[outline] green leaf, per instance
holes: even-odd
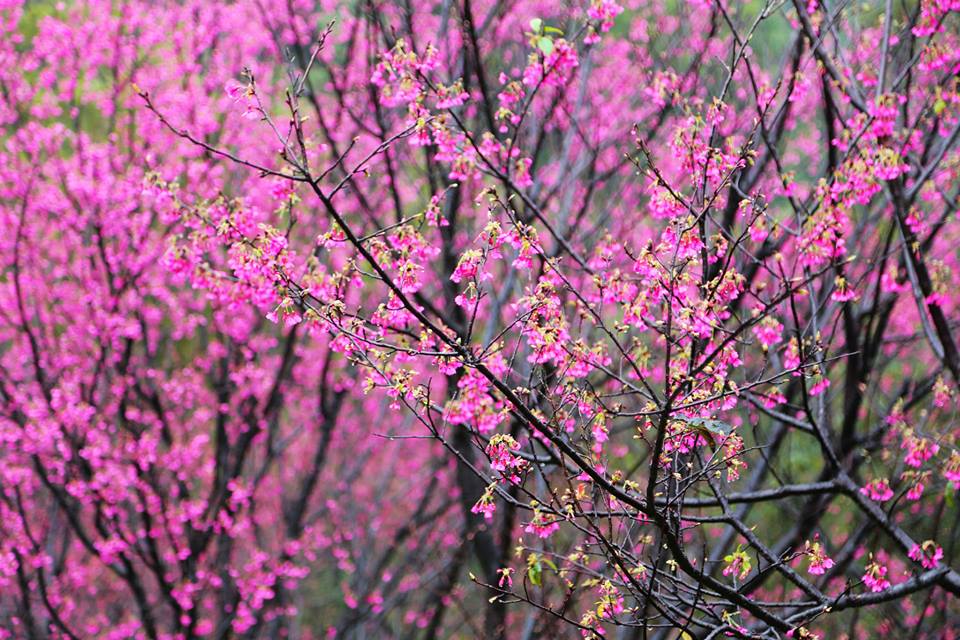
[[[534,18],[530,20],[529,24],[533,32],[538,34],[541,32],[542,22],[541,18]]]
[[[544,33],[553,34],[561,36],[563,35],[563,31],[555,27],[545,26],[543,30]]]
[[[536,586],[540,586],[542,582],[542,567],[539,561],[529,565],[527,573],[531,583]]]
[[[553,52],[554,48],[553,40],[545,36],[541,36],[537,41],[537,46],[546,56]]]

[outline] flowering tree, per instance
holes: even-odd
[[[960,2],[725,1],[323,0],[80,0],[58,3],[1,0],[0,5],[0,213],[5,231],[0,242],[0,638],[716,638],[954,638],[960,635],[960,430],[957,425],[960,86]]]

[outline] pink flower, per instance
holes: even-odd
[[[745,579],[750,573],[752,569],[752,563],[749,555],[742,547],[742,545],[738,545],[736,551],[724,557],[724,561],[727,563],[722,572],[724,576],[736,575],[741,580]]]
[[[891,583],[886,578],[888,570],[887,567],[879,565],[876,561],[872,561],[867,567],[863,579],[864,583],[870,588],[872,592],[880,592],[890,587]]]
[[[909,500],[914,501],[918,500],[922,497],[925,487],[923,483],[918,482],[910,488],[906,494],[906,498]]]
[[[486,489],[484,493],[471,508],[471,512],[478,515],[482,514],[487,521],[492,520],[496,507],[494,500],[494,490],[497,483],[491,483]]]
[[[884,502],[892,498],[894,494],[886,479],[879,479],[861,488],[860,492],[876,502]]]
[[[823,556],[819,558],[811,560],[808,572],[815,575],[823,575],[826,571],[834,566],[834,562],[831,558]]]
[[[527,188],[533,185],[533,179],[530,173],[530,169],[532,162],[530,158],[521,158],[516,161],[515,166],[515,182],[519,188]]]
[[[593,0],[590,7],[587,12],[589,18],[600,23],[600,28],[601,32],[608,32],[613,26],[615,18],[623,11],[623,7],[618,4],[613,0]]]
[[[796,337],[792,337],[783,355],[783,362],[785,370],[795,370],[799,368],[801,364],[799,346]],[[793,375],[799,375],[798,371]]]
[[[915,468],[919,468],[928,460],[938,453],[939,449],[939,444],[925,438],[919,438],[913,435],[909,435],[903,439],[902,448],[908,450],[904,460],[907,465]]]
[[[545,539],[549,537],[560,528],[559,522],[555,520],[549,519],[542,512],[535,508],[534,513],[534,518],[525,526],[524,531],[528,533],[534,533],[539,537]]]
[[[920,544],[915,544],[908,553],[908,557],[913,560],[920,563],[924,568],[931,569],[937,566],[943,557],[943,549],[931,540],[927,540]]]
[[[234,79],[230,79],[225,83],[224,88],[225,91],[230,98],[236,101],[241,99],[249,91],[248,86],[241,84]]]
[[[512,453],[520,450],[520,446],[513,437],[507,434],[496,434],[491,439],[485,451],[490,458],[492,469],[501,473],[504,478],[515,484],[520,482],[519,472],[523,471],[527,466],[527,462]]]
[[[818,366],[813,378],[814,384],[809,389],[809,393],[812,397],[818,395],[827,389],[831,385],[829,378],[822,373],[822,369]]]
[[[953,394],[953,390],[945,381],[942,376],[938,376],[934,388],[934,405],[940,408],[946,407],[950,404]]]
[[[547,524],[541,524],[532,522],[527,524],[524,530],[529,533],[534,533],[541,538],[549,538],[555,531],[559,530],[559,522],[554,522]]]
[[[531,55],[531,61],[524,71],[523,78],[523,84],[533,87],[537,86],[541,81],[548,86],[558,87],[563,85],[569,72],[576,68],[579,64],[575,47],[565,39],[560,38],[553,41],[552,49],[550,53],[544,56],[542,61],[535,56]]]
[[[831,296],[831,300],[838,302],[845,302],[857,299],[857,294],[849,284],[846,279],[838,275],[834,280],[835,288]]]
[[[128,546],[124,541],[115,538],[111,538],[106,540],[93,542],[93,545],[98,552],[102,561],[109,564],[115,562],[119,555],[127,550]]]
[[[777,344],[782,340],[783,325],[772,317],[766,317],[752,330],[759,341],[764,351]]]
[[[463,253],[454,271],[450,276],[450,280],[456,283],[459,283],[464,280],[470,280],[476,277],[479,271],[480,265],[483,259],[483,253],[478,250],[468,250]]]
[[[492,520],[495,510],[495,506],[492,502],[484,503],[478,501],[478,502],[471,507],[471,512],[478,515],[482,514],[487,521]]]
[[[469,95],[463,90],[462,81],[458,80],[450,86],[439,85],[438,90],[437,109],[449,109],[461,106],[469,99]]]
[[[806,552],[810,559],[810,564],[808,568],[809,573],[815,575],[822,575],[828,570],[834,566],[834,561],[826,555],[820,542],[815,539],[813,543],[807,542],[806,547]]]
[[[945,479],[952,483],[955,489],[960,489],[960,452],[956,451],[953,451],[950,458],[945,465],[944,474]]]

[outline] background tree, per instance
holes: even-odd
[[[0,214],[6,232],[0,240],[0,638],[614,637],[619,638],[954,637],[960,632],[957,489],[960,485],[956,271],[960,55],[958,2],[669,2],[449,0],[435,2],[211,0],[0,2]]]

